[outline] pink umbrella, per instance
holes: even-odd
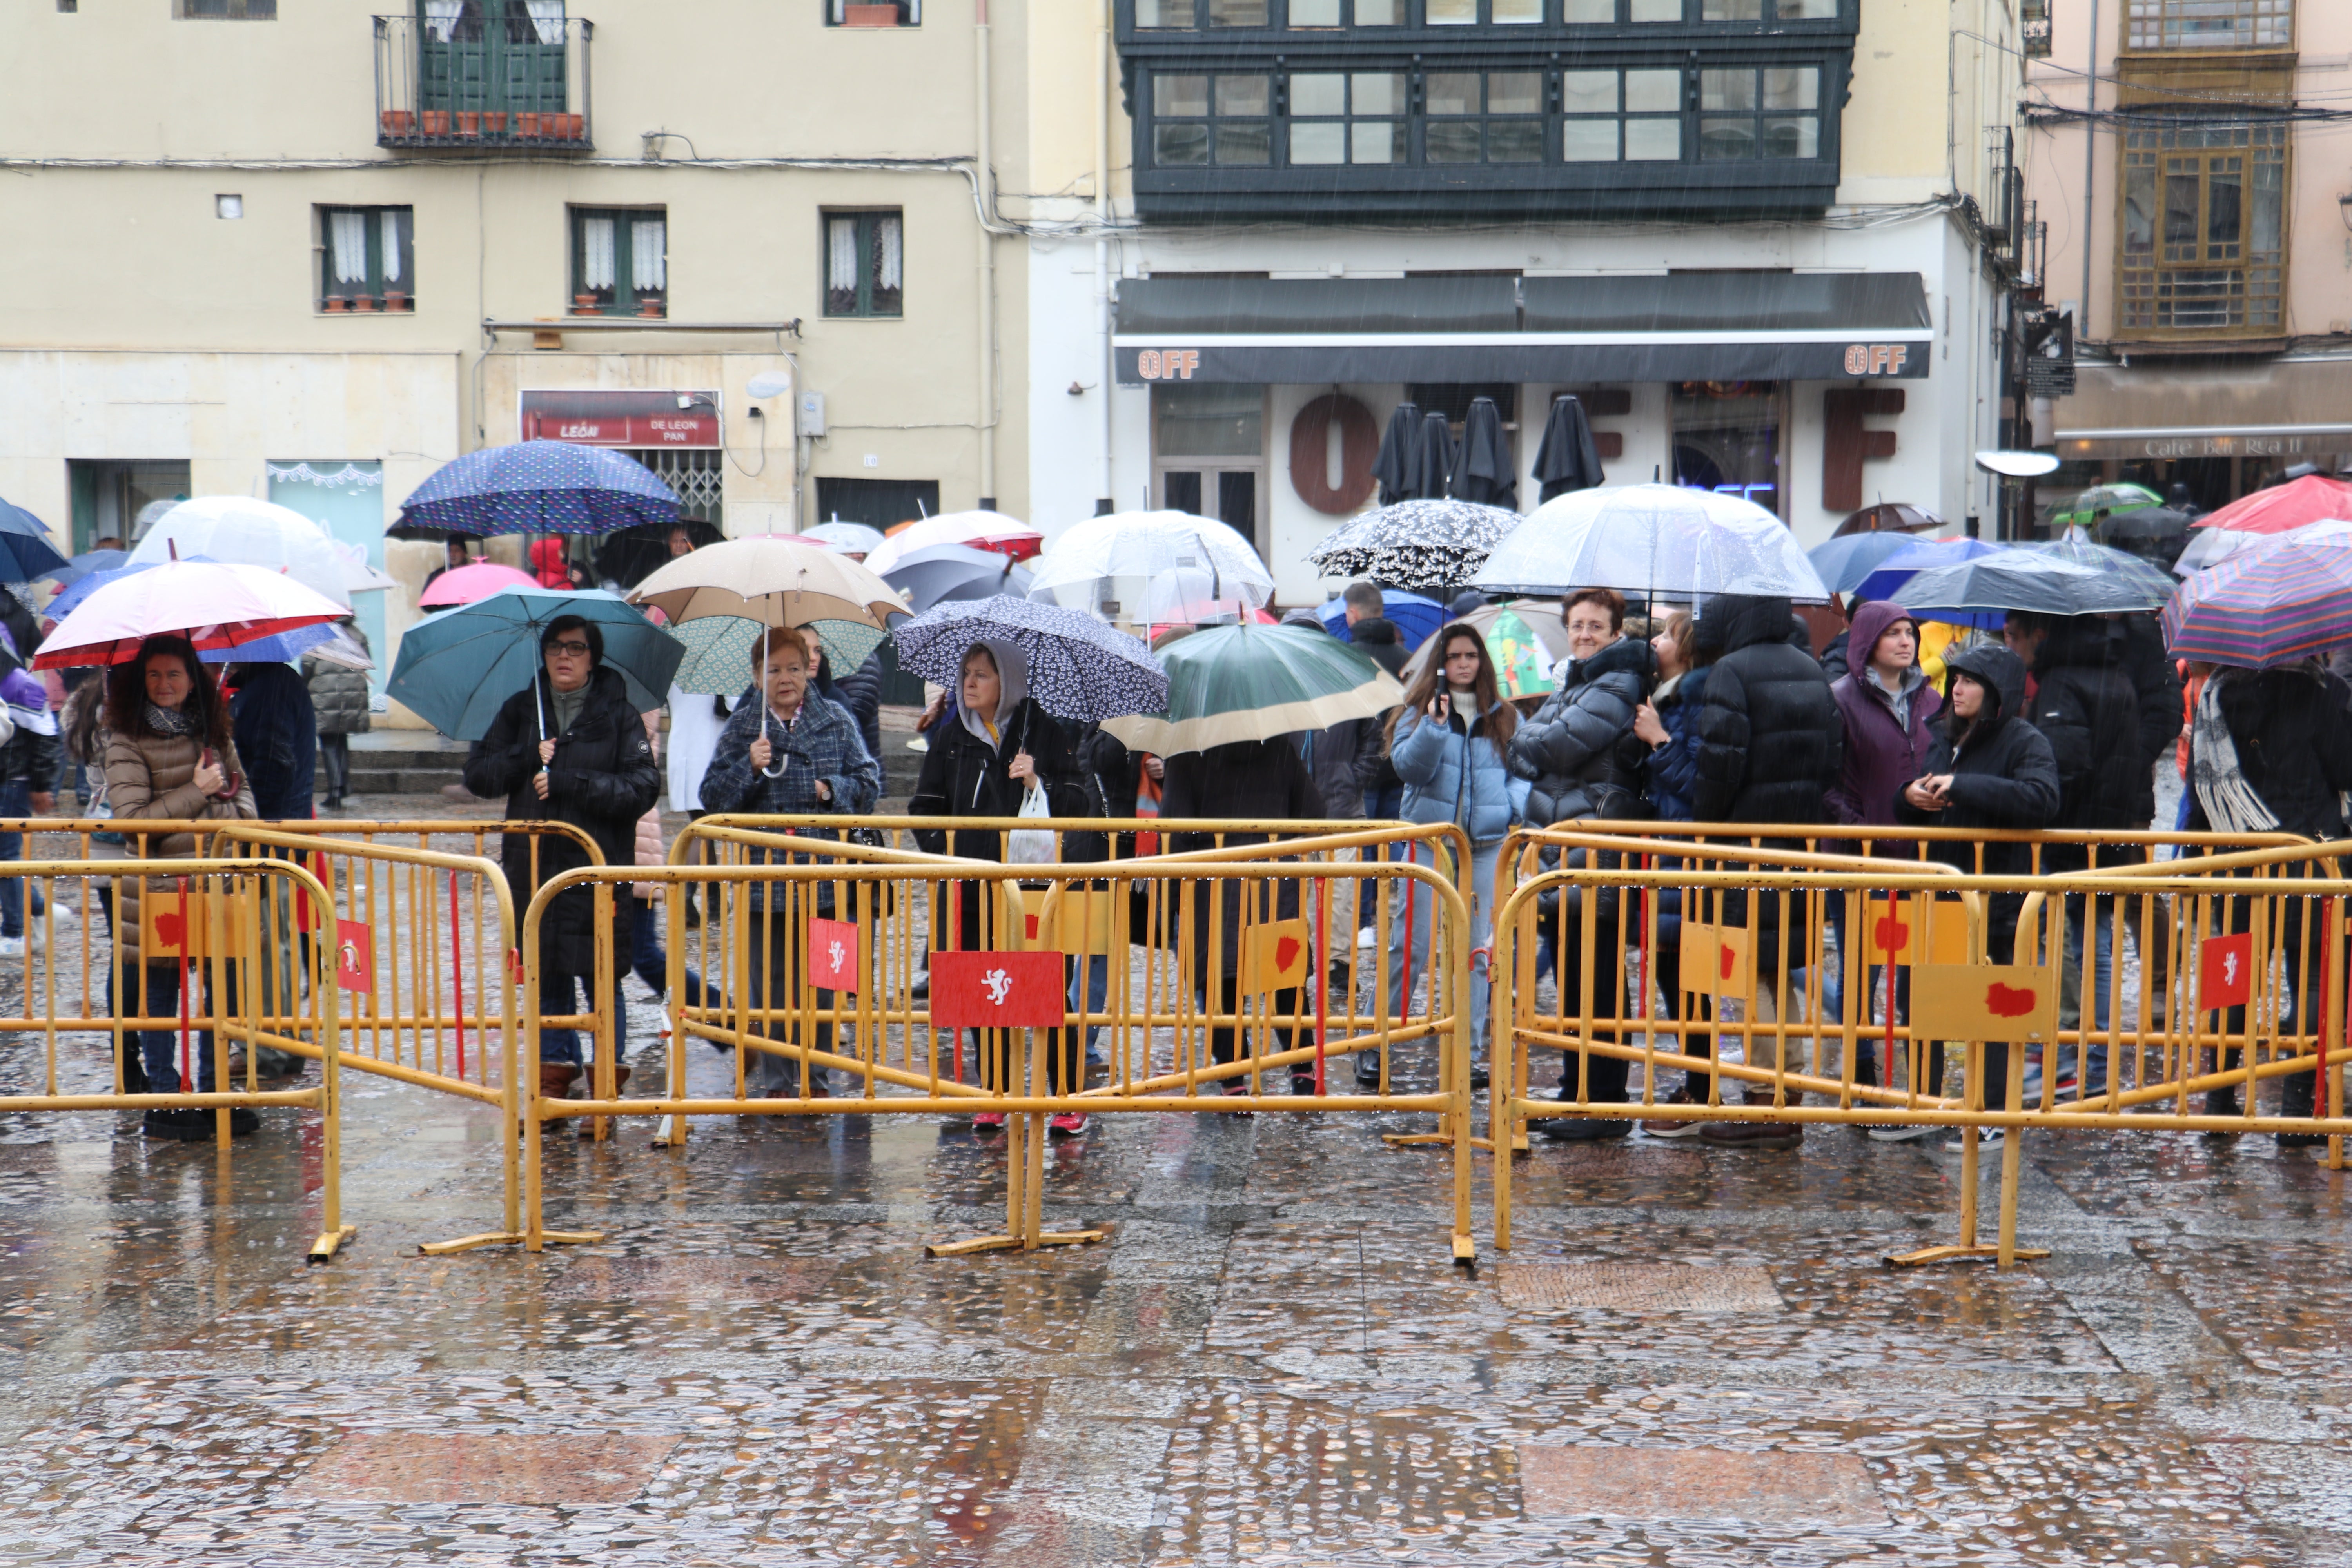
[[[2352,483],[2318,475],[2307,476],[2251,493],[2192,521],[2197,529],[2218,529],[2253,533],[2278,533],[2324,521],[2352,520]]]
[[[535,587],[539,582],[530,573],[493,562],[479,562],[443,572],[425,587],[418,601],[421,608],[438,608],[474,603],[509,586]]]
[[[198,650],[230,647],[299,628],[337,620],[349,612],[320,594],[279,573],[256,566],[173,560],[102,585],[56,626],[33,662],[37,669],[109,665],[134,658],[147,637],[168,634],[185,635]]]

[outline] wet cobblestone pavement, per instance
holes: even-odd
[[[1492,1249],[1481,1164],[1478,1270],[1450,1264],[1444,1161],[1376,1140],[1412,1118],[1112,1116],[1048,1155],[1047,1226],[1107,1229],[1096,1247],[929,1260],[920,1245],[1001,1226],[1004,1153],[936,1118],[705,1121],[683,1151],[655,1151],[641,1121],[604,1145],[549,1138],[550,1225],[605,1229],[598,1246],[420,1257],[415,1245],[497,1225],[499,1129],[487,1108],[347,1074],[344,1209],[360,1236],[329,1268],[301,1261],[317,1226],[318,1127],[285,1111],[233,1150],[142,1142],[128,1115],[0,1118],[0,1562],[73,1563],[1552,1563],[1632,1565],[2352,1564],[2352,1390],[2341,1372],[2352,1303],[2345,1177],[2263,1138],[2037,1136],[2028,1143],[2021,1238],[2055,1255],[2020,1270],[1887,1271],[1880,1256],[1953,1235],[1956,1156],[1819,1130],[1795,1152],[1719,1152],[1646,1140],[1537,1150],[1517,1164],[1517,1247]],[[631,981],[638,1094],[659,1089],[656,1011]],[[65,1088],[101,1078],[97,1042],[67,1043]],[[730,1083],[730,1058],[695,1047],[692,1088]],[[27,1088],[28,1038],[0,1087]]]

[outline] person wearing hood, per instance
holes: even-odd
[[[2003,625],[2003,644],[2029,666],[2032,680],[2028,713],[2051,742],[2061,783],[2061,806],[2052,826],[2074,830],[2146,829],[2152,816],[2152,770],[2144,753],[2138,696],[2125,670],[2121,628],[2101,616],[2058,617],[2012,610]],[[2060,1030],[2076,1029],[2081,1015],[2082,959],[2086,924],[2095,926],[2093,1018],[2097,1037],[2081,1047],[2079,1087],[2084,1097],[2105,1089],[2113,980],[2114,900],[2066,899],[2067,942],[2062,972]],[[2091,864],[2087,845],[2053,843],[2042,849],[2042,868],[2052,873],[2084,870]],[[2103,853],[2102,865],[2116,865],[2123,858]],[[2141,797],[2150,797],[2148,810],[2140,811]]]
[[[659,796],[662,779],[622,675],[603,664],[603,634],[595,622],[563,615],[540,635],[543,672],[502,703],[485,735],[469,748],[463,777],[467,789],[481,798],[507,797],[506,821],[558,820],[580,828],[594,840],[606,865],[633,863],[636,821]],[[583,885],[559,893],[543,918],[541,935],[541,1010],[546,1016],[572,1015],[583,982],[591,994],[588,1010],[611,1009],[617,1085],[626,1083],[625,1016],[618,988],[624,964],[615,963],[611,994],[593,997],[597,940],[593,890]],[[501,858],[516,910],[526,909],[540,882],[590,862],[564,836],[503,835]],[[540,1093],[546,1098],[566,1098],[583,1067],[579,1037],[571,1027],[541,1030]],[[613,889],[612,952],[628,952],[635,900],[625,885]]]
[[[1893,826],[1896,798],[1904,786],[1921,773],[1933,737],[1932,724],[1944,703],[1917,663],[1917,623],[1900,604],[1873,600],[1859,606],[1849,630],[1859,664],[1832,682],[1831,691],[1843,722],[1843,755],[1838,781],[1825,797],[1831,819],[1846,826]],[[1823,977],[1824,1014],[1843,1018],[1843,962]],[[1828,894],[1828,922],[1843,956],[1849,894]],[[1858,1040],[1855,1081],[1874,1085],[1881,1081],[1872,1045]],[[1893,1142],[1926,1135],[1924,1127],[1874,1128],[1872,1136]],[[1897,967],[1894,1005],[1898,1017],[1907,1013],[1908,969]],[[1838,853],[1887,853],[1883,845],[1840,843],[1830,847]],[[1868,985],[1874,999],[1883,983],[1883,965],[1868,970]]]
[[[2240,835],[2284,832],[2332,843],[2348,836],[2342,800],[2352,785],[2352,688],[2315,659],[2263,670],[2220,666],[2204,681],[2190,719],[2190,830]],[[2285,956],[2285,987],[2274,1016],[2294,1019],[2293,1031],[2310,1036],[2318,1028],[2322,985],[2296,985],[2298,973],[2345,974],[2345,953],[2304,942],[2306,900],[2285,898],[2274,941]],[[2281,1115],[2309,1116],[2315,1101],[2313,1073],[2302,1070],[2283,1079]],[[2207,1091],[2203,1109],[2208,1115],[2239,1115],[2241,1099],[2233,1087]],[[2250,900],[2231,899],[2226,911],[2231,933],[2251,930]],[[2280,1133],[2280,1145],[2299,1148],[2322,1142],[2315,1133]],[[2247,1029],[2243,1007],[2225,1014],[2224,1031],[2242,1035]],[[2282,877],[2310,877],[2316,868],[2305,862],[2274,868]],[[2233,1051],[2225,1054],[2223,1070],[2236,1066]]]
[[[1018,817],[1030,790],[1042,791],[1051,817],[1083,818],[1088,811],[1084,774],[1072,734],[1028,694],[1026,657],[1015,642],[984,637],[971,644],[961,659],[953,715],[934,726],[908,812],[916,816]],[[1006,944],[987,920],[997,885],[975,882],[947,885],[941,893],[952,909],[943,921],[935,911],[940,947],[980,952]],[[918,846],[924,850],[1001,862],[1005,858],[1003,835],[992,828],[918,831]],[[1056,1028],[1039,1033],[1050,1092],[1076,1091],[1082,1070],[1073,1058],[1075,1030]],[[1011,1083],[1018,1064],[1015,1035],[1009,1031],[981,1035],[982,1082],[997,1089]],[[1065,1111],[1049,1119],[1049,1133],[1067,1137],[1086,1131],[1085,1116]],[[1003,1125],[1003,1113],[982,1112],[973,1118],[974,1129],[991,1132]]]
[[[778,816],[862,815],[873,810],[881,788],[880,765],[868,754],[847,710],[815,690],[814,637],[800,629],[776,630],[751,646],[751,657],[757,685],[729,715],[698,787],[704,811]],[[746,982],[751,1005],[764,1007],[770,995],[791,998],[803,956],[786,884],[772,882],[744,893],[751,920]],[[813,1095],[827,1093],[827,1070],[812,1065],[803,1079],[798,1060],[763,1052],[751,1077],[771,1097],[792,1097],[804,1085]],[[803,912],[835,919],[835,885],[822,883]],[[778,1020],[764,1029],[768,1038],[790,1038],[797,1025]],[[832,1025],[817,1024],[814,1049],[832,1049]],[[832,838],[829,829],[801,828],[803,837]],[[768,863],[765,850],[749,854],[751,863]],[[817,991],[818,1005],[829,1005],[831,992]],[[693,1006],[696,986],[684,1000]]]
[[[2026,717],[2026,668],[2014,653],[1988,644],[1953,648],[1945,658],[1949,682],[1945,711],[1919,777],[1904,786],[1893,805],[1897,824],[2041,832],[2056,818],[2062,799],[2059,768],[2050,741]],[[2032,844],[1942,838],[1927,845],[1930,856],[1963,870],[1990,877],[2032,875]],[[1987,957],[1993,963],[2012,963],[2024,894],[2011,892],[1989,895]],[[2008,1085],[2006,1044],[1991,1041],[1983,1046],[1984,1106],[2004,1110]],[[1939,1090],[1943,1081],[1943,1044],[1928,1045],[1923,1085]],[[1983,1141],[1998,1146],[2003,1134],[1996,1129],[1981,1134]]]
[[[1492,900],[1499,850],[1508,831],[1522,818],[1529,785],[1508,771],[1503,757],[1518,726],[1518,713],[1500,694],[1499,681],[1482,633],[1466,622],[1455,622],[1439,630],[1434,656],[1426,661],[1390,721],[1389,751],[1404,785],[1403,816],[1413,823],[1452,823],[1464,830],[1472,846],[1470,900],[1474,952],[1492,948]],[[1391,890],[1389,1006],[1392,1018],[1405,1016],[1407,973],[1426,973],[1432,961],[1430,900],[1416,899],[1410,921],[1402,918],[1395,889]],[[1490,978],[1474,961],[1471,977],[1473,1089],[1485,1088]],[[1428,845],[1414,843],[1414,864],[1435,864]],[[1359,1070],[1373,1058],[1359,1054]]]
[[[1524,817],[1530,825],[1549,826],[1588,818],[1624,818],[1643,815],[1640,787],[1643,744],[1633,734],[1635,716],[1654,675],[1654,657],[1648,644],[1624,636],[1625,601],[1616,590],[1587,587],[1567,596],[1561,615],[1570,651],[1554,673],[1554,689],[1531,719],[1519,726],[1506,750],[1512,774],[1530,784]],[[1582,995],[1579,960],[1583,901],[1575,893],[1540,902],[1538,973],[1556,955],[1562,1016],[1579,1013]],[[1591,1101],[1622,1101],[1628,1064],[1623,1058],[1580,1053],[1567,1059],[1558,1097],[1574,1100],[1580,1081]],[[1596,942],[1595,1016],[1614,1019],[1625,994],[1621,952],[1605,940]],[[1567,1142],[1620,1138],[1632,1131],[1630,1121],[1562,1119],[1530,1122],[1531,1130]],[[1614,892],[1605,892],[1591,902],[1602,929],[1615,929],[1619,918]],[[1586,863],[1582,850],[1568,857],[1571,868]]]
[[[1820,663],[1801,646],[1793,606],[1787,597],[1726,594],[1703,603],[1695,633],[1701,646],[1716,650],[1698,722],[1699,748],[1693,799],[1696,820],[1711,823],[1814,824],[1828,818],[1827,794],[1838,782],[1843,765],[1843,721]],[[1756,1024],[1777,1021],[1780,971],[1788,958],[1791,994],[1799,994],[1805,953],[1782,954],[1780,934],[1784,903],[1801,921],[1806,894],[1759,898],[1755,919]],[[1713,1146],[1791,1148],[1801,1141],[1801,1128],[1790,1123],[1736,1122],[1707,1125],[1700,1137]],[[1803,1071],[1804,1037],[1757,1035],[1745,1052],[1752,1066],[1769,1066],[1757,1058],[1778,1053],[1787,1071]],[[1717,917],[1725,927],[1746,927],[1749,921],[1746,893],[1733,889],[1717,900]],[[1730,1017],[1745,1002],[1718,1001],[1718,1016]]]

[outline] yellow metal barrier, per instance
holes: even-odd
[[[1348,847],[1343,834],[1223,851],[1233,856],[1303,852],[1299,859],[1151,858],[1069,865],[1005,865],[738,828],[705,819],[698,836],[717,854],[761,857],[751,863],[567,872],[541,889],[524,915],[524,1036],[536,1038],[537,926],[550,900],[570,886],[645,880],[706,889],[711,910],[690,948],[677,900],[668,900],[671,995],[680,1001],[662,1097],[530,1101],[526,1143],[527,1246],[590,1236],[541,1228],[540,1132],[549,1120],[644,1115],[661,1118],[661,1142],[682,1146],[690,1117],[746,1114],[984,1114],[1004,1117],[1011,1135],[1007,1232],[933,1250],[957,1252],[1056,1244],[1039,1219],[1046,1116],[1066,1112],[1412,1111],[1437,1114],[1455,1152],[1454,1255],[1470,1259],[1467,900],[1431,867],[1307,858]],[[1370,879],[1385,912],[1408,887],[1436,913],[1428,1003],[1391,1008],[1383,948],[1370,997],[1329,995],[1331,889]],[[684,1097],[687,1042],[697,1037],[735,1048],[732,1098]],[[1426,1038],[1438,1047],[1437,1089],[1409,1093],[1388,1078],[1391,1049]],[[1377,1092],[1329,1094],[1323,1071],[1332,1060],[1370,1052],[1383,1062]],[[1003,1029],[988,1028],[975,984],[1036,1008]],[[1082,1054],[1088,1033],[1105,1037],[1102,1082],[1085,1083]],[[686,1004],[688,955],[702,957],[700,1005]],[[855,1092],[832,1095],[819,1075],[827,1068],[851,1074]],[[1268,1073],[1290,1077],[1291,1095],[1265,1093]],[[929,990],[917,992],[918,960],[929,966]],[[754,1065],[774,1086],[759,1097]]]
[[[1507,1132],[1528,1117],[1960,1128],[1963,1240],[1891,1261],[2034,1256],[2014,1246],[2019,1152],[2024,1129],[2259,1131],[2328,1140],[2330,1163],[2341,1162],[2345,980],[2344,881],[2278,875],[2298,864],[2332,863],[2339,847],[2302,844],[2104,872],[2002,878],[1958,876],[1948,866],[1828,865],[1834,857],[1570,832],[1545,837],[1561,849],[1604,845],[1622,858],[1666,864],[1563,867],[1513,887],[1497,922],[1497,964],[1517,979],[1508,1024],[1498,1021],[1493,1121]],[[2126,903],[2142,900],[2143,932],[2167,931],[2160,1009],[2144,991],[2132,1024],[2061,1027],[2061,970],[2103,907],[2119,947]],[[2005,1128],[2000,1244],[1975,1245],[1977,1131]],[[2261,1079],[2308,1075],[2325,1090],[2307,1114],[2260,1115],[2251,1100]],[[1531,951],[1546,934],[1579,998],[1575,1012],[1541,1006]],[[1558,1100],[1529,1098],[1526,1052],[1558,1047],[1575,1063]],[[1617,1100],[1592,1092],[1596,1063],[1640,1064],[1640,1090]],[[1706,1089],[1685,1103],[1659,1098],[1659,1069],[1680,1069]],[[1886,1082],[1858,1081],[1856,1045],[1885,1042]],[[1510,1173],[1506,1160],[1496,1173],[1496,1245],[1509,1246]],[[1679,950],[1669,960],[1654,911],[1667,897],[1680,900]],[[1951,1094],[1939,1066],[1946,1041],[1965,1058],[1965,1090]],[[2242,1087],[2249,1103],[2189,1106],[2190,1093],[2232,1095]],[[2043,1054],[2040,1092],[2028,1094],[2028,1051]],[[1631,953],[1639,979],[1630,1006],[1619,968]],[[2071,1058],[2078,1093],[2062,1099],[2061,1078]],[[1724,1079],[1745,1086],[1744,1104],[1723,1100]],[[1845,1051],[1841,1073],[1820,1070],[1833,1047]],[[1630,924],[1625,909],[1638,899],[1652,915]],[[1585,920],[1614,896],[1617,913]]]
[[[125,857],[95,861],[37,858],[5,863],[6,879],[18,881],[27,930],[24,952],[0,962],[0,973],[23,964],[23,1003],[0,1028],[40,1036],[42,1093],[0,1095],[0,1112],[212,1110],[214,1141],[224,1152],[230,1148],[232,1113],[274,1108],[311,1109],[320,1112],[322,1229],[307,1254],[311,1262],[327,1262],[354,1233],[341,1218],[339,1056],[331,978],[323,950],[313,948],[273,973],[266,957],[288,933],[278,913],[295,898],[324,899],[324,888],[307,869],[267,858]],[[109,1034],[112,1063],[110,1091],[90,1094],[59,1092],[60,1036]],[[125,1065],[142,1031],[176,1037],[172,1089],[127,1093]],[[322,1058],[318,1086],[264,1091],[257,1082],[257,1052],[265,1047]],[[141,930],[126,933],[114,917],[117,881],[140,879]],[[246,1050],[245,1085],[233,1088],[232,1043]],[[152,1007],[160,987],[173,996],[168,1011]],[[300,1000],[295,963],[309,982],[309,999]],[[79,929],[61,952],[60,934],[68,925]],[[102,910],[107,925],[102,939],[93,930]]]

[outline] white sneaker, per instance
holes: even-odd
[[[47,906],[47,916],[58,925],[66,925],[75,923],[77,917],[75,910],[69,906],[52,904]]]
[[[0,935],[0,957],[11,957],[25,956],[27,946],[26,940],[21,936],[12,937]]]
[[[1377,945],[1378,931],[1374,926],[1359,927],[1356,936],[1355,945],[1360,950],[1371,950]]]
[[[1891,1142],[1912,1141],[1926,1137],[1937,1130],[1930,1124],[1900,1124],[1871,1127],[1867,1130],[1867,1137],[1873,1141]]]
[[[1999,1149],[2004,1142],[2004,1130],[2000,1128],[1987,1128],[1979,1131],[1979,1150]],[[1946,1147],[1946,1152],[1958,1153],[1964,1151],[1964,1139],[1957,1135]]]

